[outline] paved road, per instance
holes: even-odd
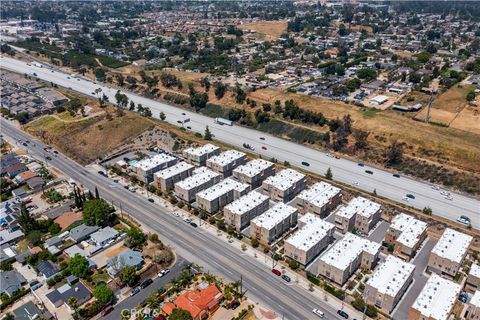
[[[272,274],[271,270],[263,265],[254,258],[242,253],[217,237],[200,228],[196,229],[176,218],[165,209],[147,201],[142,197],[113,184],[109,179],[87,170],[72,160],[59,153],[56,157],[52,155],[52,160],[48,161],[48,165],[53,165],[68,176],[91,190],[96,186],[103,198],[114,203],[117,207],[121,206],[124,212],[131,215],[145,226],[158,233],[161,237],[163,242],[172,247],[177,254],[194,263],[204,266],[204,271],[209,271],[231,281],[238,280],[243,274],[243,283],[249,297],[253,300],[273,310],[287,319],[312,319],[312,308],[319,308],[326,314],[328,319],[337,319],[336,311],[327,304],[299,286],[286,283]],[[44,148],[47,146],[14,126],[9,122],[1,118],[0,123],[4,137],[11,142],[28,140],[33,141],[27,148],[20,143],[16,145],[38,159],[44,159],[45,155]]]
[[[480,201],[463,195],[452,193],[453,200],[447,200],[437,191],[432,189],[428,184],[405,177],[397,178],[393,177],[391,173],[376,168],[360,167],[356,163],[349,160],[328,157],[325,153],[254,130],[234,125],[230,126],[215,124],[212,118],[163,103],[125,92],[130,100],[150,108],[154,117],[159,117],[160,112],[165,112],[167,122],[178,125],[177,121],[191,119],[185,126],[190,126],[192,131],[203,133],[207,124],[217,140],[241,148],[244,142],[253,146],[256,152],[266,158],[275,158],[280,161],[287,161],[294,166],[302,167],[301,161],[308,161],[311,166],[302,168],[318,174],[324,174],[330,166],[334,179],[371,193],[375,189],[378,195],[421,209],[427,206],[431,208],[434,214],[455,221],[461,214],[470,217],[473,228],[480,229]],[[69,88],[86,95],[95,96],[94,90],[100,87],[113,103],[116,89],[81,78],[75,78],[68,74],[57,70],[52,70],[46,67],[41,68],[33,65],[29,66],[24,62],[7,57],[3,57],[0,61],[0,67],[20,73],[36,73],[38,78]],[[414,194],[416,199],[407,202],[403,199],[406,193]],[[373,175],[364,173],[367,169],[374,171]],[[264,141],[260,140],[260,136],[266,137]],[[268,149],[262,151],[262,146]]]
[[[114,307],[114,309],[111,313],[101,319],[108,320],[116,320],[120,319],[121,311],[126,309],[129,310],[135,309],[136,306],[142,302],[155,290],[159,289],[163,287],[172,279],[179,276],[184,266],[185,266],[189,263],[181,257],[177,256],[176,264],[172,267],[170,272],[165,276],[161,278],[156,278],[152,284],[144,289],[140,290],[140,292],[133,297],[129,297],[124,300]]]

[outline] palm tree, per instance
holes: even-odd
[[[76,314],[77,310],[76,312],[78,306],[78,302],[76,298],[74,297],[70,297],[67,302],[68,305],[74,310],[74,314]]]

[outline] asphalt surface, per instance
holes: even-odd
[[[313,319],[312,309],[317,308],[323,311],[328,319],[337,319],[336,311],[329,305],[304,289],[294,284],[288,284],[273,274],[271,270],[254,258],[242,253],[214,235],[199,228],[195,229],[177,218],[165,209],[149,202],[144,198],[112,183],[112,181],[96,173],[92,173],[74,161],[59,153],[55,155],[43,151],[47,146],[19,129],[9,122],[1,118],[0,123],[3,136],[10,142],[23,149],[30,155],[42,161],[48,155],[53,159],[46,164],[55,167],[74,180],[92,190],[97,187],[101,196],[130,215],[149,228],[159,234],[163,242],[168,245],[180,256],[189,261],[200,265],[204,267],[203,271],[209,271],[229,281],[239,280],[243,275],[243,285],[250,299],[274,311],[285,319]],[[31,141],[27,148],[17,141]]]
[[[154,117],[159,117],[160,112],[165,113],[167,122],[180,126],[179,121],[190,120],[183,125],[193,132],[203,133],[207,124],[215,139],[236,147],[242,148],[243,143],[247,143],[255,148],[255,152],[266,158],[274,158],[280,161],[287,161],[292,165],[317,174],[325,174],[327,168],[331,168],[334,180],[348,184],[368,192],[376,191],[378,195],[420,209],[430,207],[434,214],[455,221],[461,214],[470,217],[473,228],[480,229],[480,200],[451,192],[453,200],[448,200],[437,190],[433,190],[429,184],[406,177],[396,178],[389,172],[375,168],[358,166],[356,162],[345,159],[337,159],[330,157],[325,153],[254,130],[235,125],[231,126],[216,124],[212,118],[123,91],[131,101],[150,108]],[[66,87],[86,95],[95,96],[94,89],[101,88],[104,94],[109,97],[109,101],[115,102],[114,94],[118,91],[103,84],[95,83],[85,78],[75,77],[61,71],[37,66],[33,64],[29,66],[25,62],[6,57],[0,59],[0,67],[9,70],[20,73],[35,74],[40,79]],[[414,194],[415,199],[404,200],[406,193]],[[302,165],[303,160],[309,163],[308,167]],[[374,174],[367,174],[364,170],[371,170]],[[260,135],[266,140],[259,140]]]
[[[159,289],[163,287],[171,280],[179,276],[182,270],[188,263],[186,260],[178,256],[175,265],[171,269],[169,273],[161,278],[156,278],[151,285],[145,288],[140,290],[140,292],[133,296],[127,298],[118,304],[114,306],[113,311],[107,315],[101,318],[105,320],[116,320],[121,319],[121,312],[124,310],[133,310],[137,305],[141,303],[155,290]]]

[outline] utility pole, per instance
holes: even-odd
[[[430,93],[430,97],[429,102],[427,106],[427,112],[425,120],[425,123],[428,123],[429,121],[429,117],[431,104],[433,99],[433,91],[431,88]]]

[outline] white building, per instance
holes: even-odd
[[[220,181],[221,175],[205,167],[201,167],[193,170],[193,175],[181,181],[174,184],[176,196],[186,202],[193,202],[197,193],[212,186]]]
[[[429,258],[428,269],[442,274],[446,274],[454,277],[460,268],[467,253],[470,245],[473,239],[471,236],[457,231],[453,229],[447,228],[444,232],[442,236],[432,250]]]
[[[461,285],[441,277],[436,274],[432,274],[424,287],[416,299],[409,313],[408,320],[426,319],[431,320],[447,320],[457,300],[462,288]]]
[[[335,227],[333,224],[326,221],[311,213],[307,213],[299,219],[299,230],[285,241],[284,248],[285,255],[297,261],[303,265],[307,265],[327,247],[333,237]]]
[[[327,251],[319,258],[318,273],[321,275],[342,286],[354,272],[360,267],[367,269],[371,269],[377,262],[381,245],[377,243],[350,233],[347,233],[343,238],[338,241]]]
[[[228,150],[216,156],[209,158],[206,162],[206,166],[212,170],[221,174],[225,177],[229,177],[232,173],[233,169],[234,169],[241,165],[245,164],[247,157],[245,153],[234,150]]]
[[[250,185],[242,183],[229,178],[228,178],[196,194],[197,208],[205,210],[210,213],[214,213],[222,209],[226,205],[246,194],[250,191]]]
[[[383,263],[379,266],[368,280],[364,292],[364,298],[367,303],[372,304],[381,309],[386,313],[390,313],[401,299],[412,281],[415,268],[415,265],[411,264],[391,255],[389,255]]]
[[[284,169],[278,173],[274,176],[271,176],[264,180],[262,184],[262,191],[264,194],[268,194],[273,201],[287,202],[291,200],[300,192],[306,187],[306,176],[294,170],[290,169]]]
[[[342,197],[340,188],[335,187],[328,183],[323,182],[316,183],[308,189],[301,192],[295,199],[295,204],[298,209],[307,212],[311,212],[323,217],[327,216],[335,207],[341,203]]]
[[[233,170],[233,177],[237,180],[241,182],[250,184],[254,188],[260,186],[265,179],[275,174],[275,167],[274,163],[261,159],[255,159],[248,162],[244,165],[242,165]]]
[[[255,237],[260,243],[269,244],[283,235],[287,231],[297,223],[297,209],[281,202],[280,202],[259,216],[251,220],[250,231],[251,237]]]
[[[480,290],[480,265],[473,263],[470,268],[470,270],[467,279],[467,284],[478,290],[479,288]]]
[[[178,158],[171,156],[167,154],[157,154],[151,157],[148,157],[138,161],[130,161],[130,169],[136,176],[139,180],[145,183],[149,183],[153,181],[153,174],[156,172],[171,166],[178,162]]]
[[[335,214],[335,223],[337,228],[343,233],[350,231],[355,227],[359,231],[367,235],[371,229],[377,224],[381,217],[381,205],[363,197],[356,197],[349,202],[348,205],[341,207]]]
[[[370,103],[378,106],[383,104],[388,101],[389,98],[387,96],[383,95],[379,95],[375,97],[371,99],[370,98]]]
[[[224,213],[225,223],[228,225],[233,225],[238,232],[249,225],[251,220],[266,211],[269,207],[269,197],[260,193],[255,191],[252,191],[224,207]]]
[[[212,144],[207,144],[200,147],[194,148],[188,148],[183,151],[183,155],[186,159],[187,160],[197,165],[204,166],[206,163],[207,159],[220,153],[220,148]]]
[[[385,237],[386,242],[394,244],[394,253],[406,260],[408,260],[413,257],[423,241],[426,237],[427,233],[427,223],[410,216],[403,213],[400,213],[393,218]]]
[[[155,173],[154,176],[155,183],[157,188],[162,191],[166,191],[174,188],[174,184],[189,177],[193,173],[194,167],[193,165],[186,162],[180,162],[168,168]]]

